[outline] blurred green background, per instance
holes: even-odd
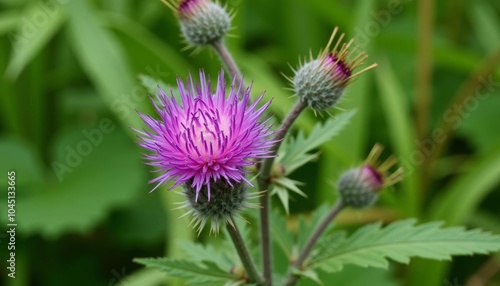
[[[214,78],[221,66],[215,53],[207,48],[196,54],[185,51],[174,14],[159,1],[105,0],[50,0],[46,1],[4,0],[0,2],[0,172],[2,230],[6,223],[7,170],[15,170],[17,187],[17,279],[7,278],[5,265],[7,236],[0,234],[0,270],[2,285],[161,285],[178,283],[165,275],[143,270],[131,260],[135,257],[182,255],[175,246],[176,240],[194,239],[192,231],[186,227],[189,219],[176,219],[181,213],[173,210],[180,196],[163,188],[149,194],[148,180],[154,176],[141,161],[141,151],[134,143],[138,139],[129,127],[144,128],[136,112],[152,113],[147,87],[155,87],[158,80],[173,85],[177,75],[183,78],[201,68]],[[253,95],[266,91],[266,99],[273,99],[272,111],[279,119],[295,101],[281,72],[290,76],[300,57],[317,53],[326,43],[334,27],[338,26],[370,55],[369,62],[377,62],[380,67],[363,75],[351,84],[338,111],[357,108],[355,120],[332,142],[323,146],[321,159],[293,174],[295,179],[306,182],[304,189],[310,200],[291,203],[292,224],[296,213],[306,213],[322,203],[332,203],[336,197],[331,184],[342,170],[362,161],[376,141],[386,145],[386,154],[395,153],[407,170],[407,180],[385,194],[377,206],[365,211],[347,211],[338,218],[339,226],[353,227],[369,221],[416,217],[421,221],[444,220],[449,225],[467,225],[500,233],[500,135],[498,128],[500,100],[500,2],[463,0],[423,1],[228,0],[222,2],[236,11],[231,38],[226,39],[248,83],[253,82]],[[373,285],[500,285],[500,256],[459,257],[452,263],[438,263],[416,259],[408,266],[393,265],[390,272],[354,269],[337,276],[341,285],[365,285],[362,276]],[[307,111],[297,124],[307,133],[317,121],[324,120]],[[204,233],[198,240],[208,239]],[[486,284],[472,284],[484,280]]]

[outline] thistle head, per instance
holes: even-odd
[[[161,88],[156,97],[156,102],[152,99],[152,103],[159,116],[159,120],[145,114],[139,114],[150,130],[138,131],[140,140],[139,145],[150,152],[145,157],[148,164],[157,168],[158,176],[149,182],[157,184],[155,188],[170,181],[175,181],[173,187],[187,183],[195,192],[195,202],[202,192],[207,195],[207,200],[211,200],[212,196],[211,186],[222,181],[231,185],[244,182],[250,183],[245,177],[247,172],[246,167],[254,164],[257,159],[270,157],[269,147],[275,142],[267,139],[273,134],[266,122],[260,122],[260,118],[271,102],[268,102],[259,108],[257,106],[262,98],[263,94],[249,106],[250,88],[243,92],[241,83],[238,88],[233,85],[227,93],[226,89],[223,71],[219,74],[216,90],[212,93],[210,83],[205,77],[204,71],[200,71],[200,82],[196,84],[190,75],[186,85],[179,78],[177,82],[180,101],[175,100],[172,90],[169,97]]]
[[[255,203],[250,202],[251,197],[249,195],[246,184],[241,182],[219,180],[216,182],[212,183],[210,191],[213,195],[209,196],[209,191],[206,185],[199,191],[192,187],[190,182],[186,182],[183,186],[184,191],[182,191],[187,201],[180,206],[188,211],[182,216],[192,215],[191,225],[200,233],[206,224],[210,222],[210,233],[218,233],[221,225],[224,226],[228,223],[232,224],[231,218],[240,217],[240,212],[247,207],[258,207]]]
[[[360,71],[355,72],[356,69],[363,65],[368,56],[363,52],[358,52],[358,47],[350,48],[354,41],[352,38],[348,43],[343,43],[344,34],[341,34],[332,49],[330,48],[339,29],[335,28],[329,41],[325,49],[315,58],[311,56],[309,61],[301,65],[295,73],[294,77],[291,81],[293,85],[295,93],[299,96],[302,101],[307,103],[312,108],[316,110],[321,110],[329,108],[335,105],[342,96],[347,85],[356,77],[365,71],[374,68],[376,63]]]
[[[377,161],[383,149],[380,145],[376,144],[365,161],[360,167],[353,168],[343,173],[338,180],[338,189],[343,201],[345,204],[354,208],[364,208],[372,205],[376,202],[379,193],[383,188],[394,184],[403,179],[403,172],[401,168],[399,168],[391,174],[388,173],[389,169],[395,165],[397,161],[394,157],[390,157],[382,163],[378,165]]]
[[[220,5],[210,0],[161,0],[177,14],[180,23],[182,34],[189,44],[196,46],[201,46],[213,43],[220,40],[229,31],[231,23],[231,17],[227,11]]]

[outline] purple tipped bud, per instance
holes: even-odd
[[[342,96],[346,87],[352,78],[357,76],[363,72],[376,66],[372,65],[353,75],[355,69],[363,64],[367,57],[365,53],[361,52],[353,57],[352,53],[356,48],[350,49],[353,40],[341,44],[344,35],[342,34],[332,50],[329,50],[337,31],[336,27],[325,50],[315,59],[312,58],[297,70],[293,79],[294,90],[298,96],[312,108],[318,110],[326,109],[335,105]]]
[[[361,170],[361,177],[365,180],[366,180],[369,185],[375,190],[373,191],[380,189],[383,185],[383,174],[379,173],[374,167],[370,166],[363,166]]]
[[[349,79],[352,73],[351,74],[351,69],[348,65],[348,62],[345,61],[345,59],[338,58],[338,57],[330,53],[329,53],[326,58],[324,64],[328,70],[329,70],[333,80],[339,83],[339,85],[347,85]]]
[[[386,186],[394,184],[402,179],[402,169],[398,169],[388,176],[387,171],[397,162],[393,157],[389,157],[386,161],[381,164],[377,164],[377,159],[382,151],[382,147],[376,144],[375,146],[365,162],[361,167],[354,168],[347,171],[341,175],[338,181],[338,189],[343,200],[346,205],[356,208],[364,208],[370,206],[375,203],[381,190]]]
[[[206,8],[207,3],[211,1],[208,0],[184,0],[179,3],[178,9],[178,13],[180,18],[191,18],[196,16],[196,13],[198,13],[203,10],[204,6]]]
[[[191,44],[196,46],[200,46],[213,43],[221,39],[229,30],[231,22],[231,17],[222,6],[209,0],[182,0],[178,5],[177,12],[180,22],[182,32],[187,41]]]
[[[377,173],[373,172],[373,168],[369,166],[363,166],[365,167],[351,169],[342,174],[338,182],[338,189],[345,204],[355,208],[362,208],[370,206],[376,201],[381,186],[380,181],[376,180],[379,178]]]

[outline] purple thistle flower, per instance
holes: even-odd
[[[172,188],[190,181],[192,187],[196,189],[196,201],[203,186],[207,186],[208,199],[210,200],[210,185],[219,180],[224,180],[232,186],[232,182],[240,182],[244,181],[252,185],[245,177],[245,167],[255,163],[254,159],[266,158],[270,157],[269,147],[275,142],[267,139],[273,133],[267,124],[268,120],[259,123],[259,119],[271,102],[268,102],[258,109],[257,105],[264,95],[261,95],[252,105],[247,106],[250,94],[250,88],[243,92],[241,99],[242,85],[236,88],[232,85],[227,97],[223,70],[219,76],[216,89],[213,95],[210,89],[210,82],[206,80],[204,72],[200,71],[200,84],[194,83],[190,74],[186,87],[181,79],[177,79],[181,104],[175,100],[172,90],[169,98],[162,89],[156,96],[158,103],[151,101],[160,117],[159,121],[147,115],[139,114],[151,131],[139,132],[141,141],[139,145],[153,153],[145,156],[148,164],[159,168],[160,175],[148,183],[158,183],[152,192],[160,185],[172,180],[176,181]]]

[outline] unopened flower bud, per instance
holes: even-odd
[[[374,204],[378,197],[378,192],[383,183],[379,173],[371,166],[364,166],[357,168],[351,169],[342,174],[338,182],[338,189],[345,204],[355,208],[362,208],[370,206]]]
[[[354,39],[352,39],[347,43],[340,44],[345,35],[342,34],[332,50],[329,50],[338,29],[336,28],[333,33],[327,46],[323,52],[315,59],[311,56],[310,61],[305,63],[296,71],[293,79],[291,80],[293,84],[295,93],[299,96],[302,101],[307,103],[312,108],[316,110],[321,110],[329,108],[335,105],[344,93],[345,88],[352,79],[363,72],[376,66],[376,64],[370,66],[354,74],[355,69],[362,65],[368,56],[363,52],[352,55],[357,48],[350,49]]]
[[[340,176],[338,183],[338,189],[344,204],[356,208],[364,208],[373,205],[376,201],[381,190],[385,187],[394,184],[402,179],[402,169],[398,169],[390,175],[387,174],[388,170],[396,163],[395,157],[389,157],[386,161],[379,165],[377,165],[377,160],[382,150],[382,146],[376,145],[362,166],[348,170]]]
[[[211,232],[218,233],[220,225],[224,226],[233,217],[239,216],[240,211],[249,205],[247,201],[249,199],[247,191],[247,184],[244,182],[239,182],[231,181],[231,185],[226,180],[220,179],[210,184],[210,190],[208,190],[207,185],[202,186],[201,190],[197,191],[196,187],[192,186],[192,182],[187,182],[183,185],[184,189],[184,194],[187,200],[185,206],[188,210],[187,214],[192,213],[193,217],[193,227],[198,227],[198,231],[201,231],[207,222],[211,220]]]
[[[231,17],[225,9],[220,5],[209,0],[183,0],[169,5],[170,6],[175,7],[180,23],[182,33],[187,41],[192,45],[199,46],[210,44],[221,39],[227,33],[230,28],[231,21]],[[176,2],[175,0],[170,1]]]

